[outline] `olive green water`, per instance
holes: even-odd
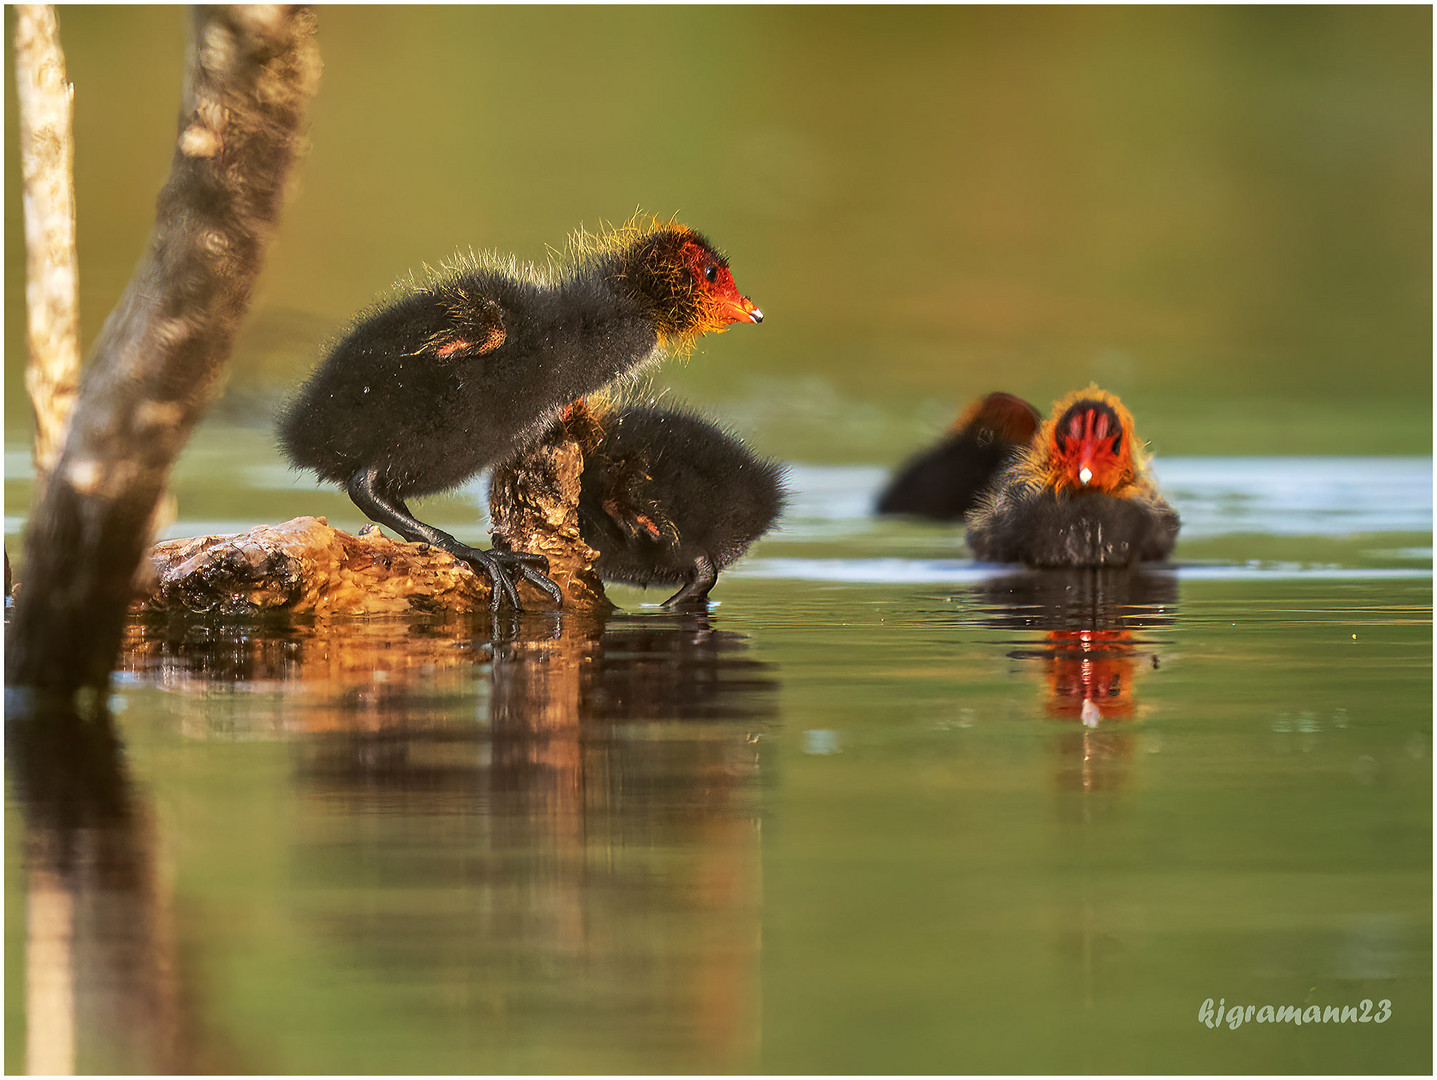
[[[707,620],[640,614],[613,619],[598,642],[531,622],[513,642],[398,624],[313,632],[203,624],[154,629],[115,698],[129,781],[127,812],[91,825],[78,923],[80,1067],[103,1071],[171,1062],[257,1072],[1004,1071],[1425,1071],[1430,1054],[1430,584],[1180,583],[1161,578],[1113,601],[1011,597],[1000,588],[798,587],[735,578]],[[1259,1006],[1392,1004],[1386,1023],[1202,1027],[1204,998]],[[18,863],[24,815],[11,801],[8,819],[9,985],[21,985],[26,878]],[[7,995],[8,1062],[20,1066],[25,998]],[[1105,710],[1094,727],[1077,719],[1084,692]],[[115,995],[139,993],[159,1002],[152,1014]]]
[[[134,627],[103,725],[7,733],[5,1069],[69,1062],[81,1071],[412,1072],[1431,1071],[1431,10],[453,9],[325,8],[319,15],[326,68],[306,159],[220,400],[176,469],[176,537],[323,512],[345,529],[360,523],[343,498],[289,474],[269,443],[267,416],[345,318],[404,272],[473,245],[541,260],[577,223],[674,212],[713,235],[768,319],[714,339],[654,384],[717,415],[794,468],[795,503],[782,530],[721,581],[707,617],[665,616],[629,590],[610,621],[245,623],[203,617]],[[970,565],[954,530],[868,521],[864,510],[888,466],[943,427],[966,398],[1000,386],[1044,403],[1091,378],[1122,394],[1159,456],[1159,476],[1187,522],[1174,571],[1104,579],[1009,576]],[[178,9],[63,8],[62,28],[75,91],[83,320],[91,341],[140,252],[170,151],[185,25]],[[13,136],[6,144],[6,547],[16,556],[30,492],[23,386],[23,252]],[[479,485],[420,505],[440,527],[474,534]],[[1368,1022],[1257,1023],[1260,1007],[1353,1006]],[[1205,999],[1257,1008],[1236,1030],[1199,1022]]]

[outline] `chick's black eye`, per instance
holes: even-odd
[[[707,281],[711,283],[716,281],[718,276],[718,271],[716,265],[710,264],[705,266],[704,271],[704,276]]]
[[[1121,432],[1114,437],[1112,445],[1113,451],[1116,455],[1120,450],[1122,445],[1122,435]]]

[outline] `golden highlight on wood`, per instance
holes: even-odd
[[[15,23],[15,59],[27,266],[26,294],[28,360],[25,381],[36,417],[33,444],[37,491],[44,487],[62,448],[78,391],[80,363],[75,207],[73,176],[73,85],[68,82],[55,9],[50,5],[17,5]]]

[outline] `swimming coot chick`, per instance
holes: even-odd
[[[705,333],[721,331],[734,322],[762,322],[762,312],[738,291],[725,258],[700,234],[680,224],[649,222],[597,237],[580,234],[572,243],[573,264],[564,271],[545,273],[495,261],[453,270],[360,318],[301,388],[279,420],[281,446],[293,464],[343,486],[362,512],[410,541],[432,544],[490,575],[495,611],[505,596],[516,610],[521,607],[510,573],[517,573],[561,600],[541,555],[476,549],[413,517],[405,500],[455,487],[488,467],[509,459],[548,425],[565,405],[599,389],[667,351],[683,350]]]
[[[683,586],[664,603],[666,607],[702,607],[721,570],[735,562],[778,519],[786,498],[783,466],[754,455],[738,438],[687,410],[640,405],[597,415],[600,434],[585,447],[579,507],[580,532],[583,540],[600,553],[594,567],[603,579],[646,587],[653,583]]]
[[[1144,448],[1134,432],[1132,416],[1116,396],[1092,386],[1060,399],[1032,441],[999,475],[967,519],[967,541],[978,559],[997,562],[1021,562],[1038,567],[1080,567],[1125,566],[1133,562],[1166,558],[1173,548],[1181,520],[1160,494],[1147,468]]]
[[[1009,393],[993,392],[972,403],[956,419],[947,436],[939,444],[909,459],[877,499],[877,514],[906,514],[941,521],[956,521],[968,512],[1011,456],[1030,441],[1040,425],[1041,415],[1033,405]]]

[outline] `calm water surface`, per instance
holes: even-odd
[[[411,620],[217,622],[199,617],[134,624],[110,708],[114,742],[93,724],[36,739],[11,726],[7,817],[7,1067],[284,1072],[1429,1070],[1431,1039],[1431,464],[1416,459],[1174,459],[1158,467],[1188,522],[1177,567],[1125,575],[1018,574],[969,562],[954,531],[867,517],[877,467],[795,466],[795,503],[783,530],[722,581],[708,616],[669,616],[636,590],[615,593],[627,610],[601,622],[543,616],[457,623]],[[1197,1015],[1207,997],[1251,1005],[1392,1003],[1386,1023],[1207,1029]],[[59,747],[86,746],[87,775],[76,785],[49,767]],[[194,535],[206,523],[181,516],[171,531]]]

